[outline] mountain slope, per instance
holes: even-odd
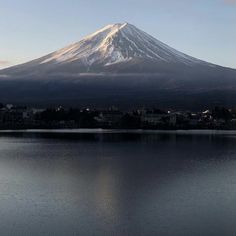
[[[170,70],[176,67],[187,67],[202,66],[213,67],[214,65],[191,57],[172,48],[154,38],[131,24],[125,23],[123,24],[119,24],[109,25],[94,33],[86,37],[80,41],[69,46],[38,59],[28,63],[5,70],[6,73],[14,74],[25,73],[37,74],[38,73],[65,72],[69,73],[104,72],[112,72],[116,73],[123,72],[159,72],[163,70]]]

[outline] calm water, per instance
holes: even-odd
[[[109,131],[105,133],[90,131],[66,133],[60,132],[12,132],[0,133],[0,235],[119,235],[123,236],[130,235],[236,235],[236,133],[232,132],[191,132],[176,132],[168,133],[156,132],[141,134],[140,130],[131,134],[121,130],[119,134]]]

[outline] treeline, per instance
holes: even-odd
[[[112,128],[119,129],[123,128],[128,129],[236,129],[236,110],[223,107],[216,107],[211,110],[201,111],[203,112],[182,111],[151,109],[139,109],[132,111],[121,111],[115,108],[101,109],[103,110],[85,108],[87,109],[71,108],[69,109],[61,107],[42,109],[38,109],[28,108],[24,106],[14,106],[10,104],[4,105],[0,103],[0,129],[20,129],[43,128],[47,129],[62,128]]]
[[[62,121],[66,122],[73,121],[79,127],[95,127],[97,122],[93,119],[99,114],[97,111],[92,111],[84,109],[85,110],[75,109],[65,109],[61,108],[59,109],[47,109],[44,111],[35,115],[35,120],[40,121],[49,122],[58,122]]]

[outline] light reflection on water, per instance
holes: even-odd
[[[144,133],[110,132],[104,134],[100,132],[73,132],[61,133],[49,132],[16,132],[0,133],[0,235],[7,235],[176,235],[235,235],[236,231],[235,221],[236,213],[236,137],[234,133],[209,133],[163,132]]]

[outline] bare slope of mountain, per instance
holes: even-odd
[[[113,105],[138,106],[153,105],[173,107],[184,107],[189,108],[222,105],[236,106],[236,70],[222,67],[191,57],[172,48],[132,25],[126,23],[109,25],[90,35],[78,42],[36,60],[0,71],[0,101],[39,104],[44,104],[89,105]]]

